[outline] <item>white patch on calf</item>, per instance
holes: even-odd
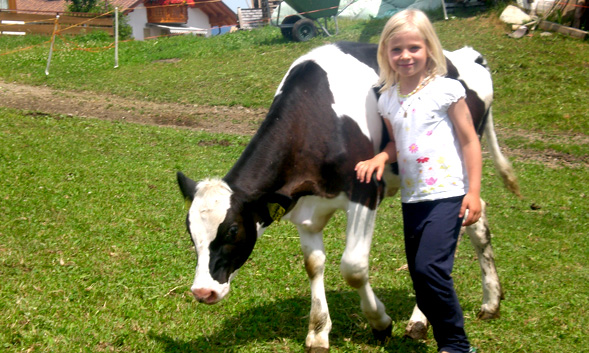
[[[347,116],[356,121],[364,135],[370,138],[375,138],[379,141],[372,140],[376,153],[379,149],[382,126],[382,121],[378,115],[376,95],[372,89],[379,77],[374,70],[351,55],[344,53],[334,45],[321,48],[311,53],[316,53],[315,60],[327,73],[330,89],[334,97],[335,103],[331,106],[339,117]]]
[[[329,199],[316,196],[309,196],[301,197],[297,202],[294,208],[281,219],[288,220],[298,227],[302,227],[306,232],[313,233],[320,232],[325,226],[333,214],[334,210],[339,209],[345,209],[348,202],[347,196],[343,193],[340,193],[337,197]]]
[[[335,45],[327,45],[315,49],[298,59],[291,65],[291,69],[302,62],[307,61],[315,61],[327,74],[328,82],[335,101],[332,107],[338,117],[347,116],[356,121],[363,134],[372,141],[375,153],[379,152],[381,141],[382,121],[377,110],[377,99],[372,89],[378,80],[378,76],[374,70],[351,55],[343,52]],[[278,88],[276,94],[281,93],[284,82],[289,73],[286,74]]]
[[[482,58],[480,53],[469,47],[465,47],[452,52],[444,51],[445,56],[451,61],[458,71],[459,75],[458,79],[464,81],[467,87],[476,92],[478,96],[484,103],[487,110],[490,107],[493,99],[493,86],[491,74],[487,68],[475,62],[479,57]]]
[[[232,273],[229,282],[222,284],[213,279],[209,271],[209,266],[210,258],[209,247],[211,243],[216,237],[218,228],[225,218],[230,205],[230,199],[232,194],[232,190],[224,181],[217,179],[208,179],[198,183],[196,193],[190,209],[188,217],[191,237],[195,245],[198,259],[192,291],[203,289],[212,290],[218,294],[217,301],[222,299],[229,291],[229,284],[234,275]]]

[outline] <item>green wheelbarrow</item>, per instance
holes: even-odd
[[[337,17],[341,11],[339,11],[340,0],[285,0],[283,1],[298,13],[294,14],[288,14],[279,24],[282,4],[279,5],[276,20],[277,25],[281,30],[282,35],[287,39],[302,42],[307,41],[316,36],[318,27],[327,35],[331,36],[327,28],[327,19],[332,18],[335,24],[335,34],[339,32],[337,21]]]

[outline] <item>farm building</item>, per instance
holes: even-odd
[[[118,7],[120,12],[127,16],[127,22],[132,28],[132,37],[137,40],[142,40],[148,37],[170,34],[187,33],[210,36],[216,28],[229,27],[237,25],[237,15],[222,1],[182,0],[107,0],[108,4],[114,7]],[[55,15],[67,12],[67,2],[63,0],[0,0],[7,3],[7,9],[14,10],[19,13],[42,14]]]

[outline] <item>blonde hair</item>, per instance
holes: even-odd
[[[377,59],[380,70],[379,81],[379,85],[384,86],[379,90],[382,92],[388,89],[399,81],[399,75],[390,67],[388,59],[388,43],[398,34],[410,31],[417,31],[425,42],[428,56],[427,65],[427,69],[430,74],[444,76],[447,72],[446,60],[439,39],[436,34],[432,24],[425,13],[419,10],[413,9],[407,9],[393,15],[387,22],[381,34],[378,49]]]

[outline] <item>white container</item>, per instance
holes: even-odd
[[[533,8],[536,15],[543,15],[550,11],[550,9],[554,6],[555,0],[536,0],[533,4]]]

